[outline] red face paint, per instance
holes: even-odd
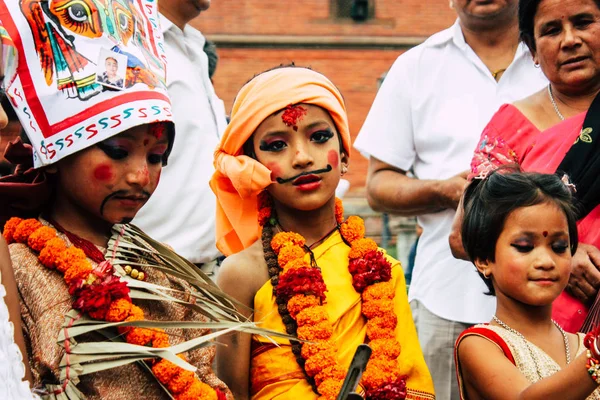
[[[302,106],[289,104],[285,109],[282,115],[282,120],[285,124],[285,125],[293,127],[293,130],[296,131],[298,130],[297,123],[307,114],[307,109],[303,108]]]
[[[328,153],[327,158],[328,156],[328,162],[332,167],[337,169],[338,168],[339,160],[339,155],[338,151],[334,150],[330,150]]]
[[[166,124],[161,122],[150,124],[149,133],[154,136],[158,139],[162,139],[161,138],[166,131]]]
[[[281,177],[282,172],[279,164],[274,162],[270,162],[265,165],[271,172],[271,181],[275,181],[277,177]]]
[[[543,236],[546,237],[548,236],[548,232],[547,231],[543,231]]]
[[[94,171],[94,177],[98,180],[102,181],[106,181],[110,180],[113,176],[112,169],[109,164],[100,164]]]
[[[151,182],[150,181],[149,171],[146,165],[142,170],[138,171],[139,174],[141,174],[141,180],[142,180],[141,184],[144,185],[146,185]]]

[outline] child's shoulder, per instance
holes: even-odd
[[[254,244],[240,252],[229,256],[225,259],[220,267],[218,278],[218,284],[224,291],[229,292],[229,288],[236,288],[236,291],[242,290],[247,291],[249,296],[256,293],[265,282],[269,280],[269,277],[266,264],[264,257],[261,241],[259,240]]]

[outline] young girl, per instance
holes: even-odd
[[[600,395],[596,388],[600,378],[600,357],[596,333],[589,334],[585,341],[583,335],[567,334],[551,317],[553,301],[559,296],[567,283],[571,269],[571,257],[576,250],[578,242],[575,214],[573,210],[570,187],[554,175],[500,171],[492,172],[486,179],[473,181],[465,193],[462,235],[465,248],[490,291],[497,299],[496,313],[490,324],[482,324],[468,329],[459,336],[455,349],[457,371],[462,399],[508,400],[513,399],[599,399]]]
[[[0,181],[1,215],[16,214],[4,225],[3,234],[8,243],[18,290],[21,318],[36,393],[51,399],[160,399],[164,398],[218,400],[232,395],[211,369],[215,348],[201,348],[209,327],[201,312],[227,321],[227,304],[204,276],[173,268],[190,264],[128,224],[156,189],[175,137],[170,104],[164,81],[165,68],[159,27],[148,22],[158,20],[156,0],[144,0],[133,2],[88,2],[83,18],[79,12],[83,3],[47,8],[43,2],[0,2],[0,17],[18,57],[5,59],[5,88],[32,145],[10,144],[6,159],[21,161],[16,174]],[[127,62],[127,79],[120,91],[105,87],[96,81],[97,66],[108,54]],[[213,295],[206,310],[202,287],[207,287]]]
[[[218,281],[221,288],[247,306],[246,313],[265,328],[288,333],[309,342],[278,340],[244,334],[233,334],[221,340],[226,346],[217,347],[217,365],[220,376],[232,389],[237,399],[335,399],[357,346],[367,341],[374,352],[362,378],[361,389],[370,399],[433,399],[433,385],[420,349],[407,300],[402,270],[398,262],[384,254],[372,240],[364,238],[365,228],[359,217],[344,219],[342,205],[334,193],[341,176],[347,171],[350,152],[350,138],[344,102],[339,91],[325,76],[306,68],[284,67],[262,73],[247,83],[237,95],[228,127],[215,154],[216,172],[210,184],[218,197],[217,242],[220,250],[229,256],[222,265]]]

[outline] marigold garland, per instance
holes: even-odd
[[[313,380],[321,399],[336,399],[346,374],[337,363],[337,347],[331,340],[333,328],[324,307],[326,287],[320,269],[304,261],[305,238],[295,232],[280,232],[271,239],[270,246],[276,257],[280,268],[269,268],[276,298],[287,327],[286,318],[292,318],[296,323],[295,333],[299,339],[306,340],[306,344],[294,344],[291,349],[305,361],[300,364],[309,378]],[[397,320],[394,310],[394,288],[391,282],[391,265],[373,240],[364,237],[365,231],[364,222],[360,217],[351,216],[344,223],[342,201],[335,198],[335,214],[341,235],[351,248],[349,254],[349,270],[353,279],[353,287],[362,297],[362,313],[367,319],[367,337],[372,347],[372,355],[361,381],[366,390],[366,398],[370,400],[389,399],[406,399],[406,377],[401,376],[397,359],[400,353],[400,345],[395,336]],[[274,214],[270,198],[265,191],[259,195],[259,223],[262,227],[268,222],[273,223]],[[283,305],[288,314],[282,313]]]
[[[126,282],[120,280],[110,262],[104,262],[93,268],[85,253],[75,246],[68,247],[66,242],[58,236],[55,229],[43,225],[36,219],[22,219],[14,217],[5,224],[3,234],[8,243],[24,243],[39,254],[38,258],[43,265],[50,269],[56,269],[64,274],[65,281],[69,287],[69,293],[74,297],[73,308],[89,314],[91,318],[113,322],[144,320],[144,311],[132,304]],[[198,399],[207,400],[220,400],[225,398],[224,394],[197,379],[195,373],[185,370],[166,360],[162,359],[153,363],[152,370],[157,379],[168,388],[176,400]],[[150,329],[135,327],[120,327],[119,332],[124,335],[128,343],[158,347],[170,347],[168,335],[161,329]]]

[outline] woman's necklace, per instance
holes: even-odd
[[[537,360],[534,355],[533,350],[530,346],[526,338],[519,332],[509,326],[494,315],[493,320],[506,330],[512,333],[522,339],[526,346],[535,365],[538,376],[541,380],[543,377]],[[563,337],[564,344],[565,348],[566,360],[567,365],[569,365],[571,361],[570,346],[569,348],[568,338],[565,331],[558,325],[556,321],[552,320],[554,324],[559,330]]]
[[[550,99],[554,109],[557,115],[560,119],[561,121],[564,120],[565,120],[565,118],[560,111],[553,95],[553,90],[552,92],[551,84],[549,83],[547,88]]]

